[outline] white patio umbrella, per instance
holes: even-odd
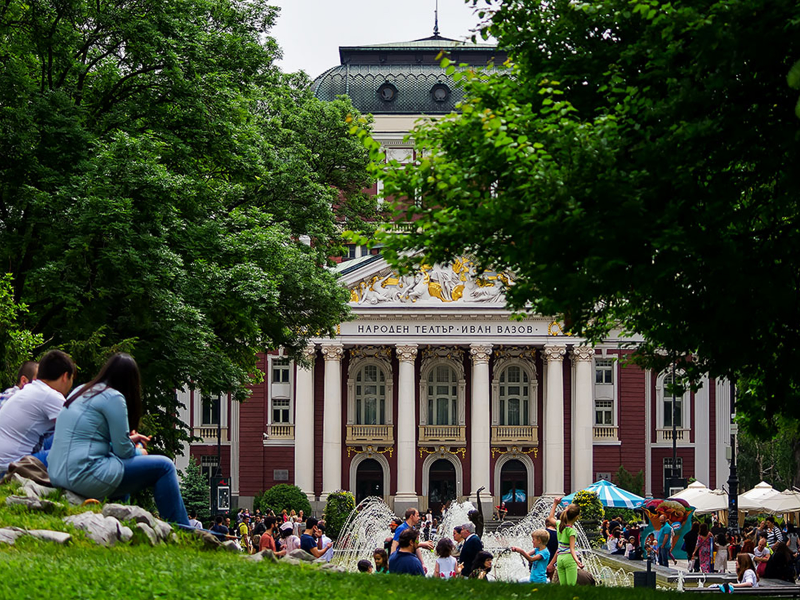
[[[696,509],[694,515],[704,514],[726,510],[728,506],[728,497],[726,493],[721,490],[712,490],[699,481],[695,481],[685,489],[671,497],[673,499],[683,499]]]
[[[739,495],[738,504],[739,510],[754,512],[765,511],[764,501],[781,493],[779,492],[766,482],[762,481],[752,489],[744,493]]]
[[[800,492],[792,490],[786,490],[763,500],[763,507],[768,511],[772,513],[779,514],[791,513],[800,511]]]

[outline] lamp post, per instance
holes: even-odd
[[[736,435],[738,431],[738,425],[734,422],[735,414],[736,392],[735,385],[732,381],[730,384],[730,402],[731,436],[730,440],[731,448],[731,453],[730,468],[728,482],[729,501],[728,510],[728,529],[729,533],[739,535],[738,512],[738,491],[739,481],[737,473],[736,456]]]

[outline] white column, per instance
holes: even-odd
[[[295,483],[308,497],[311,502],[315,501],[314,484],[314,427],[304,427],[302,439],[299,444],[297,433],[295,433],[294,460]],[[303,351],[304,358],[310,361],[310,367],[307,368],[298,363],[296,377],[294,416],[295,432],[298,431],[298,414],[305,419],[314,414],[314,380],[313,373],[316,350],[313,343],[307,346]]]
[[[645,372],[645,496],[652,497],[652,434],[651,430],[652,424],[652,412],[653,408],[652,403],[652,371],[648,369]]]
[[[418,496],[416,492],[416,463],[415,374],[415,362],[418,352],[416,344],[396,345],[396,352],[399,363],[398,384],[398,409],[396,417],[397,427],[397,491],[394,508],[397,514],[401,514],[410,507],[418,507]]]
[[[547,373],[546,382],[546,411],[544,457],[544,496],[562,496],[564,492],[564,419],[563,360],[566,353],[566,346],[560,345],[545,345],[544,352]]]
[[[695,478],[710,487],[710,443],[710,431],[709,380],[708,376],[704,376],[701,383],[701,387],[695,394],[694,399],[695,425],[694,429],[695,453]]]
[[[575,387],[572,420],[571,468],[572,478],[572,491],[584,489],[593,483],[594,476],[593,469],[593,386],[592,359],[594,349],[586,347],[572,347]]]
[[[178,410],[177,417],[188,429],[191,436],[193,425],[191,421],[190,404],[192,400],[191,395],[188,389],[185,388],[176,392],[176,399],[182,405]],[[181,444],[182,455],[176,456],[175,461],[176,469],[184,474],[189,463],[190,455],[190,443],[184,440]],[[199,421],[199,417],[196,419]]]
[[[341,413],[342,409],[341,362],[344,352],[342,344],[323,344],[321,349],[325,362],[324,382],[323,439],[323,488],[320,500],[325,501],[329,493],[341,489],[342,485],[342,432]]]
[[[717,379],[715,388],[716,392],[715,396],[716,416],[715,422],[716,433],[715,488],[720,490],[727,481],[729,473],[730,463],[728,456],[728,449],[730,445],[730,395],[730,382],[726,379]],[[712,483],[707,483],[707,487],[712,487]]]
[[[472,490],[471,499],[474,503],[477,499],[477,490],[482,487],[486,489],[484,498],[492,500],[490,462],[491,431],[490,404],[490,391],[489,360],[492,350],[491,344],[470,344],[470,351],[472,362],[471,395],[470,446],[471,484]]]

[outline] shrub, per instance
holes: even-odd
[[[311,506],[305,493],[297,486],[286,484],[278,484],[267,490],[254,498],[254,509],[258,509],[265,513],[269,510],[273,510],[276,515],[281,513],[282,509],[288,512],[292,510],[298,511],[303,510],[305,515],[311,515]]]
[[[620,516],[626,524],[634,521],[640,521],[641,517],[637,515],[634,510],[625,508],[605,508],[604,511],[606,519],[613,519]]]
[[[639,496],[643,496],[644,486],[644,474],[641,470],[637,473],[633,474],[626,469],[623,465],[621,465],[615,474],[616,484],[620,488]]]
[[[196,518],[206,527],[211,527],[210,496],[210,491],[208,479],[202,472],[200,467],[195,458],[191,457],[183,475],[182,476],[180,488],[185,507],[188,514],[196,513]]]
[[[581,513],[580,517],[581,521],[601,521],[604,516],[604,509],[596,493],[583,490],[576,493],[572,502],[581,508]]]
[[[330,494],[325,507],[324,516],[326,524],[326,534],[333,539],[337,538],[349,516],[356,508],[355,498],[351,492],[340,490]]]

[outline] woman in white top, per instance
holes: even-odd
[[[716,572],[723,573],[727,571],[728,553],[728,545],[726,536],[723,532],[716,536],[716,544],[717,548],[715,556],[714,568]]]
[[[734,587],[758,587],[758,576],[752,559],[749,554],[743,553],[737,554],[737,565],[736,570],[738,583],[734,584],[728,584]]]
[[[434,578],[449,579],[454,577],[459,574],[458,564],[456,558],[451,555],[454,550],[454,544],[449,538],[442,538],[437,544],[435,549],[437,557],[434,569]]]

